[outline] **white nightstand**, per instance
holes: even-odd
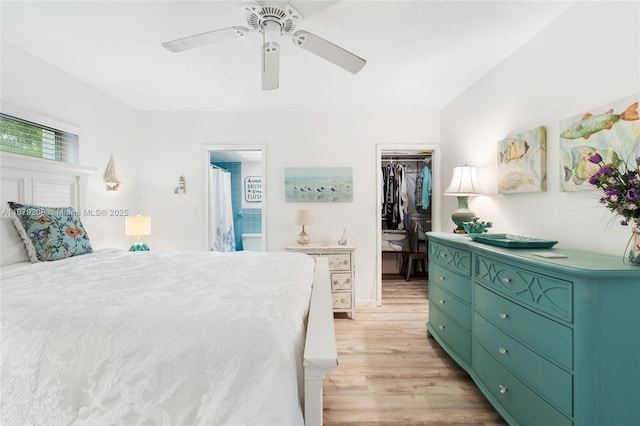
[[[305,253],[313,257],[322,256],[328,257],[328,261],[331,278],[332,300],[334,312],[345,312],[349,313],[351,319],[355,319],[355,292],[354,279],[355,275],[354,262],[354,253],[355,247],[348,245],[342,245],[327,243],[312,243],[304,245],[295,244],[284,247],[288,251]]]

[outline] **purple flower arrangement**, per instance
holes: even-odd
[[[600,203],[603,204],[614,213],[622,217],[621,224],[624,226],[631,225],[635,227],[636,232],[640,232],[640,157],[636,157],[634,166],[630,166],[624,163],[618,166],[611,164],[605,164],[600,154],[596,153],[589,157],[589,161],[600,166],[597,172],[590,177],[589,183],[596,186],[603,191],[603,195],[600,199]]]

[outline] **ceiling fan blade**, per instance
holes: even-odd
[[[263,45],[262,54],[262,90],[271,90],[279,88],[279,59],[280,47],[278,43],[274,42],[268,42]]]
[[[366,63],[366,60],[332,43],[306,31],[298,31],[293,34],[293,43],[299,47],[317,55],[354,74],[360,71]]]
[[[237,26],[212,31],[186,37],[163,43],[162,46],[173,52],[178,52],[182,51],[203,45],[220,41],[237,37],[243,37],[249,32],[248,28]]]

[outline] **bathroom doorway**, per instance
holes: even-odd
[[[208,145],[204,147],[205,178],[205,210],[207,241],[207,249],[217,251],[240,251],[244,250],[259,251],[266,251],[264,203],[265,203],[265,176],[264,145]]]

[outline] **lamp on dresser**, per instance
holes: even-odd
[[[458,208],[452,212],[452,220],[457,226],[454,230],[455,233],[466,233],[461,223],[470,221],[476,216],[474,212],[469,209],[468,202],[470,196],[479,195],[483,194],[478,182],[476,168],[466,164],[463,166],[455,167],[453,173],[451,182],[444,194],[451,196],[456,196],[458,200]]]
[[[312,212],[308,209],[301,209],[297,211],[296,220],[296,224],[302,226],[302,231],[298,234],[297,239],[297,243],[301,245],[308,244],[310,241],[310,237],[305,231],[305,225],[312,225],[314,222]]]

